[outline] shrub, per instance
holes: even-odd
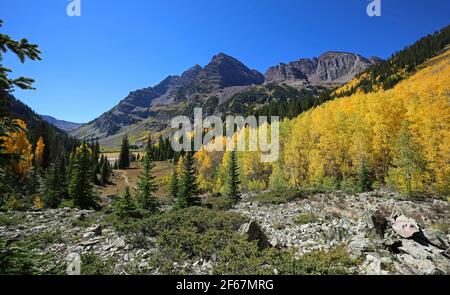
[[[267,192],[262,193],[258,195],[252,197],[251,200],[254,201],[262,203],[279,204],[290,202],[294,200],[303,196],[303,192],[297,189],[284,189],[282,190],[278,190]]]
[[[82,263],[81,272],[82,275],[104,275],[113,274],[115,263],[115,261],[111,259],[102,259],[97,255],[92,253],[88,253],[81,256]]]
[[[313,251],[298,258],[294,255],[293,251],[282,250],[271,248],[261,251],[259,251],[256,243],[252,243],[239,239],[234,239],[219,255],[222,259],[213,269],[213,274],[230,275],[272,275],[276,273],[282,275],[326,275],[345,274],[349,273],[349,268],[355,265],[356,262],[351,259],[344,247],[338,247],[330,251]]]
[[[49,275],[56,274],[63,274],[65,271],[65,265],[64,263],[57,265],[55,259],[50,253],[42,254],[37,253],[36,250],[44,248],[52,244],[62,242],[60,232],[47,232],[45,233],[35,234],[24,238],[18,242],[8,243],[0,238],[0,274],[5,275],[41,275],[45,274]]]
[[[317,217],[314,214],[310,213],[302,213],[294,218],[294,223],[299,224],[301,225],[306,224],[312,223],[317,221]]]
[[[252,180],[254,181],[250,181],[247,185],[247,190],[251,192],[260,192],[266,189],[266,184],[262,181],[256,180]]]

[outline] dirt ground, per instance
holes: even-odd
[[[137,184],[139,176],[141,172],[141,167],[134,162],[130,168],[131,169],[123,170],[114,170],[114,174],[111,178],[111,184],[104,187],[100,187],[102,197],[103,196],[119,196],[123,194],[127,185],[133,194],[135,194],[137,190]],[[156,195],[162,199],[167,199],[167,189],[165,184],[164,179],[169,176],[172,171],[172,162],[156,162],[153,171],[153,175],[156,176],[156,181],[158,188]]]

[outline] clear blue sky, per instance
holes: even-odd
[[[77,122],[86,122],[95,118],[115,105],[132,90],[154,85],[170,74],[178,74],[194,64],[205,65],[217,52],[224,52],[237,58],[250,67],[263,72],[270,66],[304,57],[316,56],[327,50],[349,51],[368,56],[375,55],[383,58],[424,36],[450,23],[450,0],[382,0],[382,17],[369,18],[366,13],[367,0],[129,0],[125,1],[107,0],[82,0],[81,17],[67,17],[66,12],[67,0],[0,0],[0,17],[6,23],[1,31],[17,38],[25,37],[41,47],[43,61],[35,63],[31,62],[21,65],[8,55],[3,65],[13,68],[15,75],[25,75],[36,79],[36,91],[16,91],[15,95],[39,113]]]

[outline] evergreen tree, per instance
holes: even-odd
[[[62,200],[62,193],[61,191],[63,188],[60,183],[60,177],[58,167],[53,165],[46,171],[44,180],[41,186],[41,195],[43,203],[46,208],[58,208]]]
[[[68,175],[66,167],[66,163],[65,156],[61,156],[60,160],[59,161],[57,169],[59,170],[59,180],[61,188],[60,192],[61,194],[60,196],[62,200],[63,199],[68,197]]]
[[[118,162],[119,161],[115,160],[113,169],[116,170],[118,169]]]
[[[115,213],[118,217],[122,218],[133,217],[138,217],[137,208],[137,207],[128,187],[126,187],[123,196],[119,198],[115,201],[114,206]]]
[[[130,166],[130,158],[129,143],[127,135],[126,134],[123,138],[121,149],[118,162],[118,168],[121,169],[128,169]]]
[[[239,199],[239,192],[238,188],[240,184],[239,175],[239,169],[237,161],[236,152],[232,150],[229,164],[228,173],[227,193],[229,197],[236,201]]]
[[[173,170],[171,175],[170,184],[170,193],[171,195],[175,200],[178,196],[179,188],[178,179],[177,166],[175,163],[173,166]]]
[[[108,161],[105,160],[104,159],[100,170],[101,182],[104,186],[105,185],[109,183],[110,173],[110,169]]]
[[[360,169],[357,180],[357,187],[360,192],[366,192],[371,190],[372,188],[372,182],[369,175],[369,172],[366,165],[365,161],[362,161],[361,164]]]
[[[193,152],[187,152],[184,159],[183,168],[182,174],[180,180],[179,195],[177,201],[176,207],[181,209],[185,208],[199,204],[199,200],[196,196],[198,193],[198,186],[194,159]]]
[[[72,169],[70,177],[69,188],[69,196],[73,199],[74,205],[79,207],[83,209],[96,208],[97,206],[96,199],[96,195],[94,191],[94,187],[92,181],[92,169],[91,152],[87,144],[83,142],[77,149],[74,157]]]
[[[154,164],[152,160],[152,156],[151,137],[149,136],[145,155],[143,158],[143,169],[139,177],[138,186],[138,190],[137,199],[141,208],[151,213],[154,213],[158,211],[159,203],[155,195],[154,194],[157,188],[155,182],[155,178],[152,174],[152,169],[154,168]]]

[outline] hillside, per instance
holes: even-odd
[[[42,136],[46,145],[45,162],[48,163],[53,161],[60,157],[62,153],[72,150],[77,144],[78,140],[71,137],[65,132],[44,120],[41,116],[36,113],[29,107],[25,104],[12,96],[9,96],[9,104],[8,109],[12,118],[21,119],[27,124],[29,141],[34,145],[38,140],[38,138]]]
[[[425,37],[416,42],[412,45],[407,47],[402,50],[395,53],[386,61],[382,61],[373,67],[357,76],[354,80],[335,91],[334,96],[339,97],[347,96],[356,93],[367,93],[382,90],[386,90],[391,88],[401,81],[409,77],[420,70],[420,65],[429,59],[439,54],[450,42],[450,25],[439,31]]]
[[[382,183],[385,181],[405,191],[409,182],[413,190],[439,192],[445,195],[450,193],[449,181],[450,173],[448,163],[450,159],[450,108],[448,104],[450,85],[450,50],[442,54],[424,63],[419,71],[390,90],[367,94],[357,94],[326,103],[294,120],[291,125],[292,135],[286,146],[285,163],[287,168],[287,174],[293,183],[301,185],[307,182],[314,182],[329,179],[341,180],[357,176],[362,160],[371,172],[374,180]]]
[[[40,115],[41,118],[45,120],[45,121],[58,128],[65,131],[70,131],[78,128],[82,126],[84,124],[78,123],[70,122],[63,120],[59,120],[51,116],[44,115]]]

